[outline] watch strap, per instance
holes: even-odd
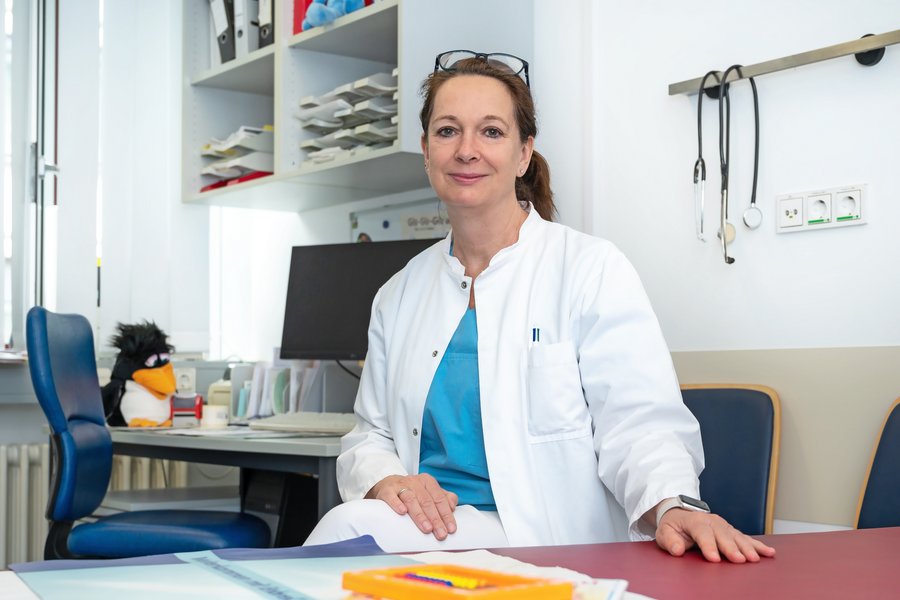
[[[701,501],[691,499],[691,503],[683,502],[682,497],[681,495],[675,497],[664,499],[659,505],[656,512],[656,524],[659,525],[661,519],[666,512],[674,508],[679,508],[699,512],[709,512],[708,508],[706,509],[696,505],[699,504],[706,505]]]

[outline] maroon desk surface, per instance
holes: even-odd
[[[562,566],[599,578],[619,578],[629,580],[628,590],[662,600],[685,598],[693,600],[709,598],[838,598],[842,600],[862,598],[900,598],[900,527],[804,534],[769,535],[760,538],[776,548],[776,557],[751,564],[707,563],[696,550],[678,558],[667,555],[652,542],[499,549],[494,552],[542,566]]]

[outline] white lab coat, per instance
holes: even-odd
[[[609,242],[542,219],[532,207],[515,244],[498,252],[478,278],[475,291],[478,339],[479,382],[486,458],[496,506],[511,546],[591,543],[650,538],[654,532],[638,519],[662,499],[684,493],[698,498],[703,456],[698,423],[682,402],[670,355],[637,274],[624,256]],[[374,300],[368,338],[368,352],[355,405],[358,425],[344,437],[336,471],[343,500],[361,499],[373,485],[388,475],[418,473],[422,413],[428,391],[443,354],[467,307],[471,282],[459,260],[449,254],[450,236],[415,257],[383,286]],[[538,328],[540,342],[531,341]]]

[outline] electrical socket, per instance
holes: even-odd
[[[806,225],[824,225],[832,222],[832,194],[825,194],[811,195],[806,197]]]
[[[860,189],[851,189],[836,195],[834,199],[833,211],[836,222],[841,222],[858,221],[862,219],[862,193]]]
[[[192,367],[180,367],[174,368],[174,372],[176,383],[176,393],[181,394],[192,394],[196,393],[196,369]]]
[[[779,200],[777,206],[777,226],[779,229],[795,227],[799,227],[803,225],[803,197],[792,197],[788,196]]]
[[[786,194],[777,196],[775,205],[776,215],[776,231],[781,234],[866,224],[867,213],[862,206],[868,195],[868,186],[864,184],[855,185]]]

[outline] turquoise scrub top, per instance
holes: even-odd
[[[459,495],[459,505],[468,504],[480,510],[496,511],[486,461],[481,413],[477,348],[477,326],[475,309],[471,308],[466,311],[451,340],[436,372],[427,396],[423,418],[420,446],[420,473],[430,473],[442,487]]]

